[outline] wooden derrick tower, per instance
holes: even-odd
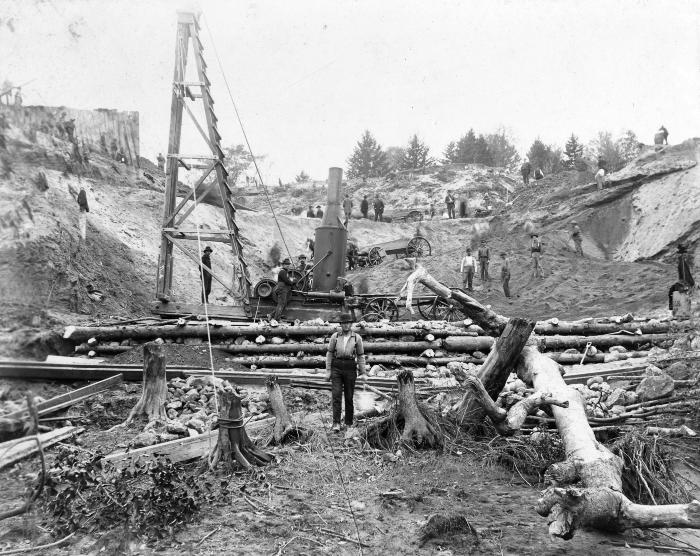
[[[228,174],[224,166],[224,155],[220,145],[221,137],[217,129],[217,119],[214,112],[209,80],[207,76],[202,44],[199,37],[199,15],[191,12],[178,12],[178,22],[169,137],[166,167],[165,200],[157,278],[156,305],[161,308],[171,302],[174,260],[173,246],[198,266],[202,267],[197,244],[199,227],[188,223],[188,218],[202,199],[210,193],[220,195],[227,229],[199,231],[200,242],[216,242],[230,244],[233,256],[232,278],[220,275],[205,267],[212,274],[212,278],[224,286],[233,297],[245,306],[249,305],[250,285],[248,269],[243,257],[238,228],[235,221],[236,209],[232,199],[232,192],[227,182]],[[183,111],[191,118],[205,145],[205,154],[184,154],[180,152]],[[201,170],[202,174],[184,198],[177,199],[178,173],[180,167]],[[190,45],[197,74],[197,81],[185,81]],[[200,102],[205,121],[200,123],[192,108]],[[206,180],[213,175],[214,179]]]

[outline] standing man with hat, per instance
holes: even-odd
[[[290,277],[288,273],[291,268],[291,261],[289,258],[285,258],[282,262],[282,269],[278,272],[277,283],[274,289],[277,302],[275,310],[271,317],[276,320],[280,320],[285,309],[288,303],[289,297],[291,294],[292,288],[295,284]]]
[[[328,345],[326,360],[326,380],[331,381],[332,393],[333,431],[338,433],[341,429],[341,407],[344,399],[345,408],[344,423],[348,427],[353,425],[354,413],[353,399],[358,370],[360,378],[365,381],[367,377],[363,344],[360,335],[351,331],[351,327],[353,320],[349,314],[343,313],[340,317],[341,331],[332,334]]]
[[[531,253],[531,257],[533,260],[533,277],[543,277],[543,273],[541,263],[542,245],[540,240],[538,234],[533,232],[529,235],[531,235],[531,244],[530,249]]]
[[[576,254],[582,257],[584,256],[582,245],[582,233],[580,228],[577,222],[573,220],[572,225],[572,232],[571,236],[575,246],[575,250]]]
[[[211,291],[212,275],[209,269],[212,269],[210,255],[212,251],[211,247],[206,246],[202,256],[200,270],[202,282],[202,303],[208,303],[208,298]]]

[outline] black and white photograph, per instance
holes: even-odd
[[[700,3],[695,0],[147,0],[0,0],[0,555],[497,555],[700,555],[700,265]]]

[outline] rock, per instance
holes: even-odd
[[[283,338],[279,337],[273,337],[270,339],[270,343],[272,344],[279,345],[277,344],[282,344],[286,341]]]
[[[243,336],[239,336],[234,339],[234,345],[240,345],[247,341],[245,337]]]
[[[690,349],[694,351],[696,351],[700,350],[700,336],[697,336],[691,340],[690,345]]]
[[[691,366],[688,362],[683,361],[679,361],[674,363],[665,369],[666,374],[667,374],[676,380],[686,380],[694,378],[697,375],[698,371]]]
[[[425,340],[428,341],[433,341],[435,340],[435,336],[432,334],[428,334],[425,336]]]
[[[568,349],[567,349],[562,353],[567,354],[575,354],[580,355],[580,353],[578,349],[574,348],[570,348]]]
[[[361,512],[365,511],[366,507],[365,503],[358,501],[355,500],[351,501],[350,506],[355,512]]]
[[[174,410],[181,409],[183,405],[181,401],[177,400],[171,402],[166,405],[166,409],[172,409]]]
[[[170,419],[176,419],[178,415],[177,411],[174,409],[168,409],[167,412],[167,417]]]
[[[436,365],[428,364],[425,369],[428,372],[435,372],[437,369]]]
[[[185,396],[188,401],[191,402],[197,401],[200,395],[199,392],[196,388],[191,388],[193,389],[188,390]]]
[[[610,410],[611,412],[617,414],[621,414],[625,412],[625,406],[621,405],[615,405],[610,408]]]
[[[203,343],[203,342],[202,338],[196,337],[185,337],[183,341],[184,345],[198,345]]]
[[[620,353],[625,353],[628,351],[625,347],[618,345],[614,346],[612,346],[607,350],[611,353],[617,352]]]
[[[414,370],[413,373],[414,378],[423,378],[426,376],[426,372],[425,370],[417,369],[418,370]]]
[[[192,428],[200,434],[204,432],[206,427],[205,423],[201,420],[197,418],[193,418],[188,421],[187,426],[188,428]]]
[[[171,420],[166,423],[166,431],[178,435],[187,435],[187,428],[184,424],[179,421],[175,420]]]
[[[403,336],[399,336],[398,341],[403,342],[414,342],[415,340],[415,336],[409,335],[401,335]]]
[[[645,377],[637,387],[636,392],[641,402],[661,398],[667,396],[673,392],[674,388],[674,382],[672,378],[666,374],[662,372],[662,374],[649,376]]]
[[[626,399],[626,390],[622,388],[616,388],[608,394],[606,401],[606,405],[609,407],[613,407],[617,405],[624,404]]]
[[[261,335],[260,335],[255,338],[255,343],[258,344],[263,344],[267,341],[266,340],[265,336]]]
[[[168,442],[170,441],[179,439],[180,437],[179,435],[172,433],[161,433],[158,437],[158,441],[161,442]]]
[[[321,337],[320,337],[313,339],[313,343],[318,344],[323,344],[326,342],[325,338]]]
[[[93,338],[89,338],[87,341],[88,346],[93,347],[97,345],[98,344],[98,340],[96,338],[92,337]]]
[[[382,371],[383,369],[384,368],[380,365],[375,364],[370,368],[369,375],[371,376],[375,376],[377,373]]]
[[[151,430],[140,433],[135,437],[131,440],[131,446],[136,447],[141,447],[150,446],[155,444],[159,441],[155,432]]]
[[[199,436],[197,435],[201,434],[197,431],[191,428],[187,428],[187,433],[189,437]]]
[[[645,370],[645,376],[649,377],[650,376],[658,376],[666,374],[665,372],[658,367],[654,365],[648,365]]]
[[[630,405],[634,404],[638,402],[638,395],[633,391],[626,391],[625,394],[625,404],[623,405]]]
[[[589,378],[586,383],[586,385],[590,388],[592,385],[597,384],[601,384],[604,382],[604,378],[601,376],[596,376]]]
[[[485,359],[486,357],[486,356],[483,352],[479,351],[476,351],[472,354],[474,358],[479,359]]]

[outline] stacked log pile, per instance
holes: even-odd
[[[218,370],[225,371],[243,367],[254,371],[296,373],[317,373],[323,371],[328,338],[338,327],[318,319],[287,326],[281,325],[273,326],[265,322],[242,326],[220,321],[209,324],[181,319],[177,323],[92,327],[67,327],[63,338],[74,343],[76,354],[95,356],[110,356],[130,350],[141,343],[161,337],[166,343],[201,344],[211,338],[212,346],[231,355],[225,359],[233,365]],[[431,378],[448,378],[454,375],[447,364],[458,363],[474,366],[482,364],[494,343],[494,338],[468,319],[458,323],[446,323],[442,321],[420,321],[396,323],[359,323],[353,328],[363,336],[371,376],[392,377],[402,368],[411,367]],[[657,356],[683,336],[681,325],[671,320],[635,320],[629,315],[622,317],[571,322],[560,322],[555,319],[538,323],[535,328],[540,351],[561,365],[593,364],[648,357],[652,348]]]

